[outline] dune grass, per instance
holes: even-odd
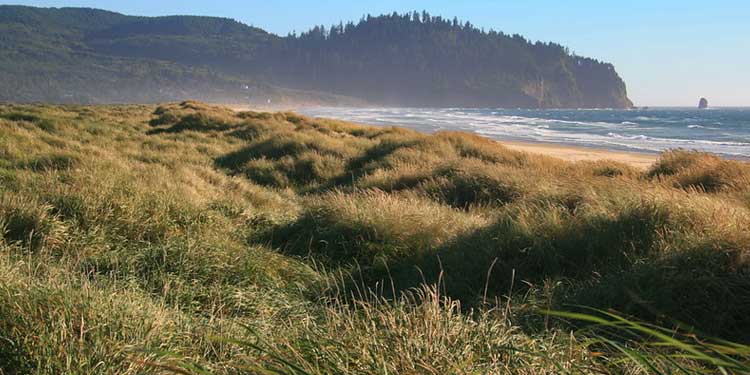
[[[748,350],[741,344],[696,339],[712,336],[747,344],[750,327],[750,165],[686,150],[667,151],[646,172],[610,161],[574,163],[513,151],[478,136],[450,132],[426,135],[404,129],[369,127],[284,113],[235,112],[195,101],[154,106],[84,106],[2,105],[0,113],[0,373],[280,373],[299,374],[670,373],[747,372]]]

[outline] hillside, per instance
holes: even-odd
[[[287,96],[299,95],[301,90],[325,103],[366,101],[382,105],[411,106],[532,107],[631,107],[624,84],[611,64],[570,54],[565,47],[551,43],[532,43],[517,35],[512,36],[493,31],[484,32],[467,23],[463,24],[422,13],[367,17],[358,22],[326,28],[318,27],[303,34],[280,37],[229,19],[191,16],[135,17],[95,9],[0,6],[0,41],[4,46],[0,58],[0,101],[96,102],[148,102],[179,99],[191,97],[220,102],[262,102],[282,96],[285,87]]]
[[[212,36],[211,32],[232,31],[228,20],[196,17],[165,17],[154,24],[151,19],[127,16],[101,10],[72,8],[48,9],[14,6],[0,6],[0,43],[3,49],[0,55],[0,101],[20,102],[97,103],[122,102],[154,102],[192,97],[215,102],[259,105],[288,103],[319,104],[356,104],[360,101],[333,95],[280,88],[245,77],[235,76],[202,64],[200,59],[218,54],[209,47],[220,45],[241,54],[240,45],[253,45],[253,37],[262,38],[266,33],[233,22],[242,37],[233,44],[231,38]],[[102,38],[107,32],[134,38],[133,57],[120,56],[109,51]],[[170,46],[169,53],[181,58],[171,60],[148,55],[149,50],[162,50],[161,42]],[[164,40],[155,35],[144,40],[133,34],[133,28],[149,33],[156,29],[168,35]],[[226,54],[212,61],[229,61]],[[188,37],[180,42],[180,32]],[[184,48],[181,56],[174,51]]]
[[[750,326],[750,232],[750,165],[686,150],[666,152],[646,171],[613,162],[570,162],[512,151],[486,139],[468,134],[447,132],[427,135],[404,129],[370,127],[285,113],[237,112],[196,102],[160,105],[92,106],[0,105],[0,373],[142,374],[146,373],[429,374],[631,374],[702,373],[750,373],[750,347],[709,338],[720,337],[747,343]],[[582,324],[583,315],[549,316],[548,309],[597,314],[593,325]],[[636,324],[637,320],[668,327]],[[580,307],[606,309],[607,314]]]
[[[363,18],[359,23],[340,24],[327,30],[319,27],[297,37],[287,38],[283,50],[273,52],[273,57],[266,63],[268,75],[281,84],[341,93],[395,106],[480,107],[605,107],[626,108],[632,106],[626,95],[625,85],[611,65],[587,58],[572,55],[562,46],[552,43],[532,43],[518,35],[508,35],[494,31],[484,32],[469,24],[418,13],[401,15],[395,14],[384,16]]]

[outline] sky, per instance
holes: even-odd
[[[293,31],[300,32],[320,24],[328,26],[344,21],[358,20],[364,15],[427,10],[430,14],[469,21],[478,27],[522,35],[531,40],[553,41],[564,45],[577,54],[613,63],[627,85],[629,96],[637,106],[695,106],[701,96],[708,98],[712,106],[750,106],[750,0],[717,0],[713,1],[679,0],[548,0],[384,0],[375,1],[331,0],[304,1],[300,0],[95,0],[40,1],[13,1],[4,3],[48,7],[78,6],[105,9],[133,15],[151,16],[183,14],[229,17],[283,36]]]

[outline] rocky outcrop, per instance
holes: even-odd
[[[701,98],[699,101],[698,108],[701,109],[707,109],[708,107],[708,100],[705,98]]]

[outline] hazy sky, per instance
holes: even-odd
[[[292,0],[95,0],[69,0],[65,1],[14,1],[7,3],[50,7],[77,6],[101,8],[136,15],[160,15],[183,14],[220,16],[233,18],[278,34],[305,30],[317,24],[331,25],[340,21],[357,20],[364,14],[376,14],[424,9],[434,15],[467,20],[479,27],[520,34],[532,40],[554,41],[565,45],[578,54],[612,62],[628,86],[629,95],[637,106],[679,105],[694,106],[703,95],[715,106],[750,106],[750,0],[629,0],[616,2],[605,0],[433,0],[381,0],[377,1],[329,0],[308,1]]]

